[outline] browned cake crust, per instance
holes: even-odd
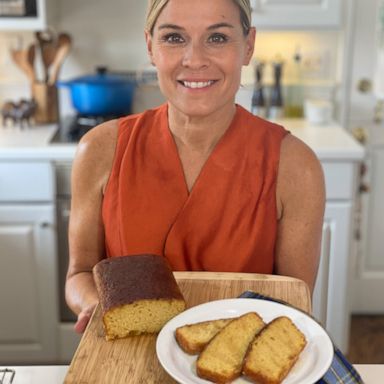
[[[108,258],[101,261],[94,267],[93,273],[99,296],[100,304],[104,315],[110,309],[142,300],[154,300],[163,299],[184,300],[167,260],[162,256],[147,254]]]

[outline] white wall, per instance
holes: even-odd
[[[145,47],[144,31],[144,21],[146,9],[146,1],[140,0],[114,0],[110,1],[100,0],[60,0],[59,7],[59,13],[60,17],[58,25],[59,30],[68,31],[74,38],[74,48],[64,68],[63,77],[71,76],[77,72],[78,74],[91,73],[96,65],[105,65],[116,70],[126,70],[137,69],[149,65]]]

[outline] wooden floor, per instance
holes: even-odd
[[[351,320],[350,343],[348,358],[351,363],[368,364],[384,364],[384,316],[354,315]]]

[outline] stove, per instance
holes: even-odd
[[[59,122],[59,129],[52,141],[58,143],[75,143],[79,141],[83,135],[96,126],[104,122],[124,116],[125,115],[100,115],[96,116],[92,115],[82,115],[78,114],[78,115],[66,117]]]

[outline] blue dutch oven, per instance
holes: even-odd
[[[131,113],[133,97],[135,88],[135,82],[130,79],[120,75],[112,74],[108,73],[105,68],[98,68],[96,74],[79,77],[68,81],[58,82],[57,86],[62,86],[69,87],[71,96],[72,104],[79,114],[96,116],[103,115],[122,115]]]

